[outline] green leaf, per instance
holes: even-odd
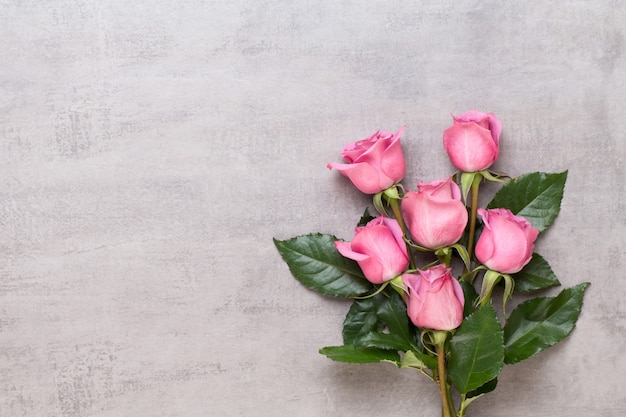
[[[453,245],[449,248],[455,249],[463,262],[467,270],[471,270],[471,266],[470,264],[471,262],[469,254],[466,248],[462,245],[457,243]]]
[[[406,306],[397,292],[393,291],[389,294],[381,293],[369,298],[357,300],[353,303],[344,321],[343,334],[344,344],[352,344],[358,346],[400,350],[405,351],[416,348],[415,326],[410,325],[406,310]]]
[[[416,355],[414,351],[409,350],[403,355],[400,366],[402,368],[416,368],[421,369],[426,368],[426,364]]]
[[[322,354],[335,361],[351,363],[375,363],[383,361],[391,362],[399,366],[400,364],[400,356],[398,352],[394,350],[388,350],[375,348],[359,347],[352,345],[345,345],[341,346],[333,346],[325,347],[319,350],[319,353]]]
[[[361,270],[356,262],[342,256],[337,250],[333,242],[339,240],[335,236],[316,233],[296,237],[282,241],[274,239],[275,244],[282,258],[288,265],[293,276],[305,286],[322,294],[337,297],[349,297],[360,296],[370,291],[375,287],[363,275]]]
[[[412,368],[423,369],[421,368],[437,369],[438,366],[437,359],[434,357],[418,351],[410,350],[405,352],[401,362],[400,367],[405,368]]]
[[[452,384],[463,394],[475,390],[495,378],[499,373],[503,366],[504,355],[503,332],[494,309],[491,304],[487,304],[465,319],[450,340],[450,350],[449,373]]]
[[[559,281],[546,260],[541,255],[534,253],[530,262],[519,272],[513,275],[515,282],[515,291],[524,292],[528,292],[532,291],[560,285]]]
[[[463,318],[468,316],[475,311],[475,302],[478,298],[478,294],[473,285],[467,281],[461,280],[459,282],[463,291],[464,297],[464,307]]]
[[[505,363],[510,364],[519,362],[559,342],[571,333],[579,316],[581,310],[584,292],[589,283],[583,283],[573,287],[565,289],[555,297],[546,297],[531,299],[521,304],[512,312],[504,329],[505,347]]]
[[[473,390],[467,393],[466,397],[469,398],[477,397],[493,391],[496,387],[498,382],[498,378],[492,379],[494,380],[489,381],[475,390]]]
[[[372,216],[369,211],[369,208],[366,208],[364,212],[357,225],[357,227],[360,227],[364,226],[372,220],[373,220],[377,217]]]
[[[492,201],[488,204],[488,208],[507,208],[515,214],[525,218],[542,233],[554,220],[559,213],[568,171],[560,173],[548,173],[536,172],[523,175],[504,185],[495,195]]]
[[[479,398],[483,395],[493,391],[496,387],[498,382],[497,378],[489,381],[480,387],[467,393],[465,398],[462,402],[462,407],[465,409],[474,401]]]

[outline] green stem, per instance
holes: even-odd
[[[458,417],[464,417],[465,415],[465,411],[467,406],[466,403],[466,396],[464,393],[461,397],[461,402],[458,413]]]
[[[450,409],[453,416],[454,417],[458,417],[457,413],[456,415],[455,412],[455,407],[453,402],[451,393],[449,384],[447,392],[448,396],[448,399],[449,411]]]
[[[454,408],[451,409],[451,400],[446,380],[447,378],[446,372],[444,343],[439,343],[436,345],[436,349],[438,364],[438,378],[439,382],[440,392],[442,403],[442,417],[454,417],[452,413],[453,413]]]
[[[388,201],[394,215],[406,239],[410,235],[408,234],[406,226],[403,219],[400,207],[400,199],[390,198],[389,197]],[[415,263],[413,257],[411,253],[411,249],[408,243],[406,243],[407,255],[408,253],[410,264],[410,268],[415,270]]]
[[[475,234],[478,203],[479,188],[482,177],[481,175],[476,175],[473,180],[471,187],[471,201],[470,224],[467,249],[470,261],[470,263],[473,255],[474,245],[474,240]]]
[[[398,222],[402,231],[405,235],[407,235],[406,231],[406,227],[403,220],[401,213],[401,211],[399,201],[401,201],[394,198],[390,198],[392,199],[389,199],[389,205],[391,206],[394,216]]]
[[[435,253],[438,259],[439,263],[443,264],[447,267],[449,268],[451,266],[452,248],[448,247],[446,248],[442,248],[437,250]]]

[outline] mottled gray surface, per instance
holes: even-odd
[[[448,175],[452,169],[441,148],[441,135],[455,113],[476,109],[494,112],[504,123],[501,158],[496,167],[515,175],[530,171],[570,171],[561,215],[538,246],[566,287],[591,280],[579,326],[567,341],[527,361],[504,369],[497,391],[473,404],[471,416],[623,416],[626,412],[624,341],[626,326],[624,167],[626,119],[625,4],[619,1],[439,1],[157,1],[11,0],[0,2],[0,248],[0,415],[41,417],[206,416],[438,416],[437,389],[421,375],[386,364],[363,366],[335,363],[317,354],[318,347],[341,343],[340,326],[349,304],[304,290],[290,275],[270,240],[319,231],[350,239],[353,224],[369,201],[339,175],[324,168],[328,161],[338,161],[342,146],[380,129],[393,130],[406,124],[407,185]]]

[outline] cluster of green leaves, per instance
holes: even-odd
[[[362,297],[376,292],[377,287],[366,280],[357,263],[342,256],[335,248],[336,237],[322,234],[309,234],[282,241],[274,239],[275,245],[294,277],[307,287],[324,295],[355,299],[343,323],[343,345],[322,348],[319,352],[336,361],[359,363],[391,362],[400,367],[409,367],[436,374],[437,362],[435,357],[422,343],[419,332],[408,318],[404,301],[396,291],[387,289],[369,298]],[[467,399],[495,390],[498,375],[505,364],[514,364],[530,357],[559,342],[572,332],[580,313],[585,289],[590,284],[584,283],[562,290],[557,296],[531,298],[517,306],[506,319],[502,325],[495,310],[490,303],[478,308],[474,302],[478,296],[473,284],[462,281],[466,302],[463,322],[448,341],[448,374],[451,384]],[[517,215],[525,217],[541,233],[552,224],[560,210],[567,173],[543,173],[537,172],[524,175],[505,184],[494,196],[487,208],[507,208]],[[561,285],[547,261],[535,252],[531,261],[518,273],[513,275],[516,293],[533,297],[538,291]]]

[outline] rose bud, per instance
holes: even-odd
[[[408,287],[407,312],[409,317],[416,327],[438,330],[451,330],[457,328],[463,320],[464,296],[460,285],[456,279],[452,277],[450,268],[440,264],[423,271],[419,269],[418,274],[402,274],[403,283]]]
[[[497,160],[499,149],[499,139],[501,131],[501,122],[491,113],[486,113],[475,111],[469,111],[459,116],[453,116],[454,122],[453,126],[445,130],[443,136],[443,144],[453,165],[460,170],[466,172],[474,172],[484,170],[490,167]]]
[[[489,269],[505,274],[510,274],[518,272],[531,260],[535,241],[540,231],[531,225],[529,221],[519,216],[514,215],[509,209],[499,208],[486,210],[479,207],[478,212],[484,222],[484,228],[476,244],[475,251],[476,258]]]
[[[354,143],[347,144],[341,155],[348,164],[330,163],[326,166],[330,169],[335,168],[343,175],[349,178],[360,191],[367,194],[375,194],[384,190],[401,181],[405,174],[405,162],[399,138],[403,134],[404,126],[396,133],[378,131],[369,137]]]
[[[418,182],[418,192],[407,191],[402,201],[401,206],[402,215],[415,243],[429,249],[436,249],[452,245],[458,241],[462,236],[468,220],[467,210],[461,200],[461,193],[458,185],[449,178],[445,180],[440,180],[429,183]]]
[[[406,245],[403,239],[403,235],[398,222],[394,219],[381,216],[368,222],[366,226],[356,228],[354,237],[351,242],[336,241],[335,245],[339,252],[345,257],[356,261],[369,281],[375,284],[379,284],[392,279],[398,276],[405,271],[409,264],[409,260]]]

